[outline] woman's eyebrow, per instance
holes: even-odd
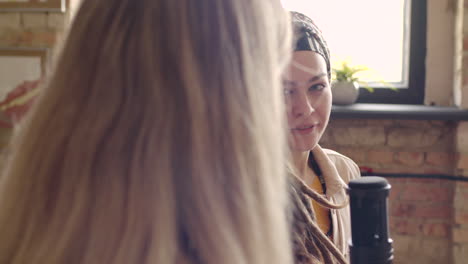
[[[327,76],[327,73],[321,73],[313,77],[308,81],[306,82],[309,83],[316,81],[325,76]]]
[[[300,82],[288,80],[283,80],[283,84],[288,85],[296,86],[296,85],[304,83],[305,84],[307,84],[316,81],[325,76],[327,76],[327,73],[321,73],[309,79],[308,81]]]

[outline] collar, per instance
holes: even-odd
[[[313,149],[311,151],[314,156],[315,160],[319,166],[321,170],[327,188],[326,195],[328,199],[334,195],[339,192],[345,192],[346,184],[342,179],[337,170],[335,165],[321,147],[318,145]]]

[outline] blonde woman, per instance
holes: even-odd
[[[278,1],[254,0],[83,0],[52,76],[25,120],[21,131],[14,141],[13,154],[0,181],[0,263],[17,264],[111,264],[199,263],[208,264],[292,264],[290,236],[286,214],[286,179],[282,163],[284,156],[283,112],[280,76],[289,52],[289,22]]]
[[[292,17],[295,33],[295,45],[292,59],[286,71],[284,79],[284,90],[286,103],[291,153],[291,162],[297,178],[293,178],[296,184],[296,191],[292,193],[296,206],[295,215],[294,236],[296,263],[345,263],[348,258],[348,243],[350,236],[350,218],[345,187],[350,180],[360,177],[360,172],[358,167],[351,159],[334,151],[322,148],[318,143],[327,126],[331,110],[331,80],[330,57],[328,47],[320,31],[311,19],[300,13],[293,12]]]

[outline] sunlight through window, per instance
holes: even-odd
[[[336,67],[344,61],[354,66],[363,66],[368,69],[357,76],[375,88],[386,86],[384,82],[398,88],[408,87],[409,39],[410,5],[409,0],[378,1],[374,0],[329,0],[325,1],[313,0],[282,0],[283,5],[286,9],[303,13],[312,18],[321,29],[328,43],[331,52],[332,66]]]

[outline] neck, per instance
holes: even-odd
[[[291,152],[292,164],[294,165],[294,169],[298,172],[300,177],[304,180],[306,180],[304,178],[308,169],[308,163],[309,151],[293,151]]]

